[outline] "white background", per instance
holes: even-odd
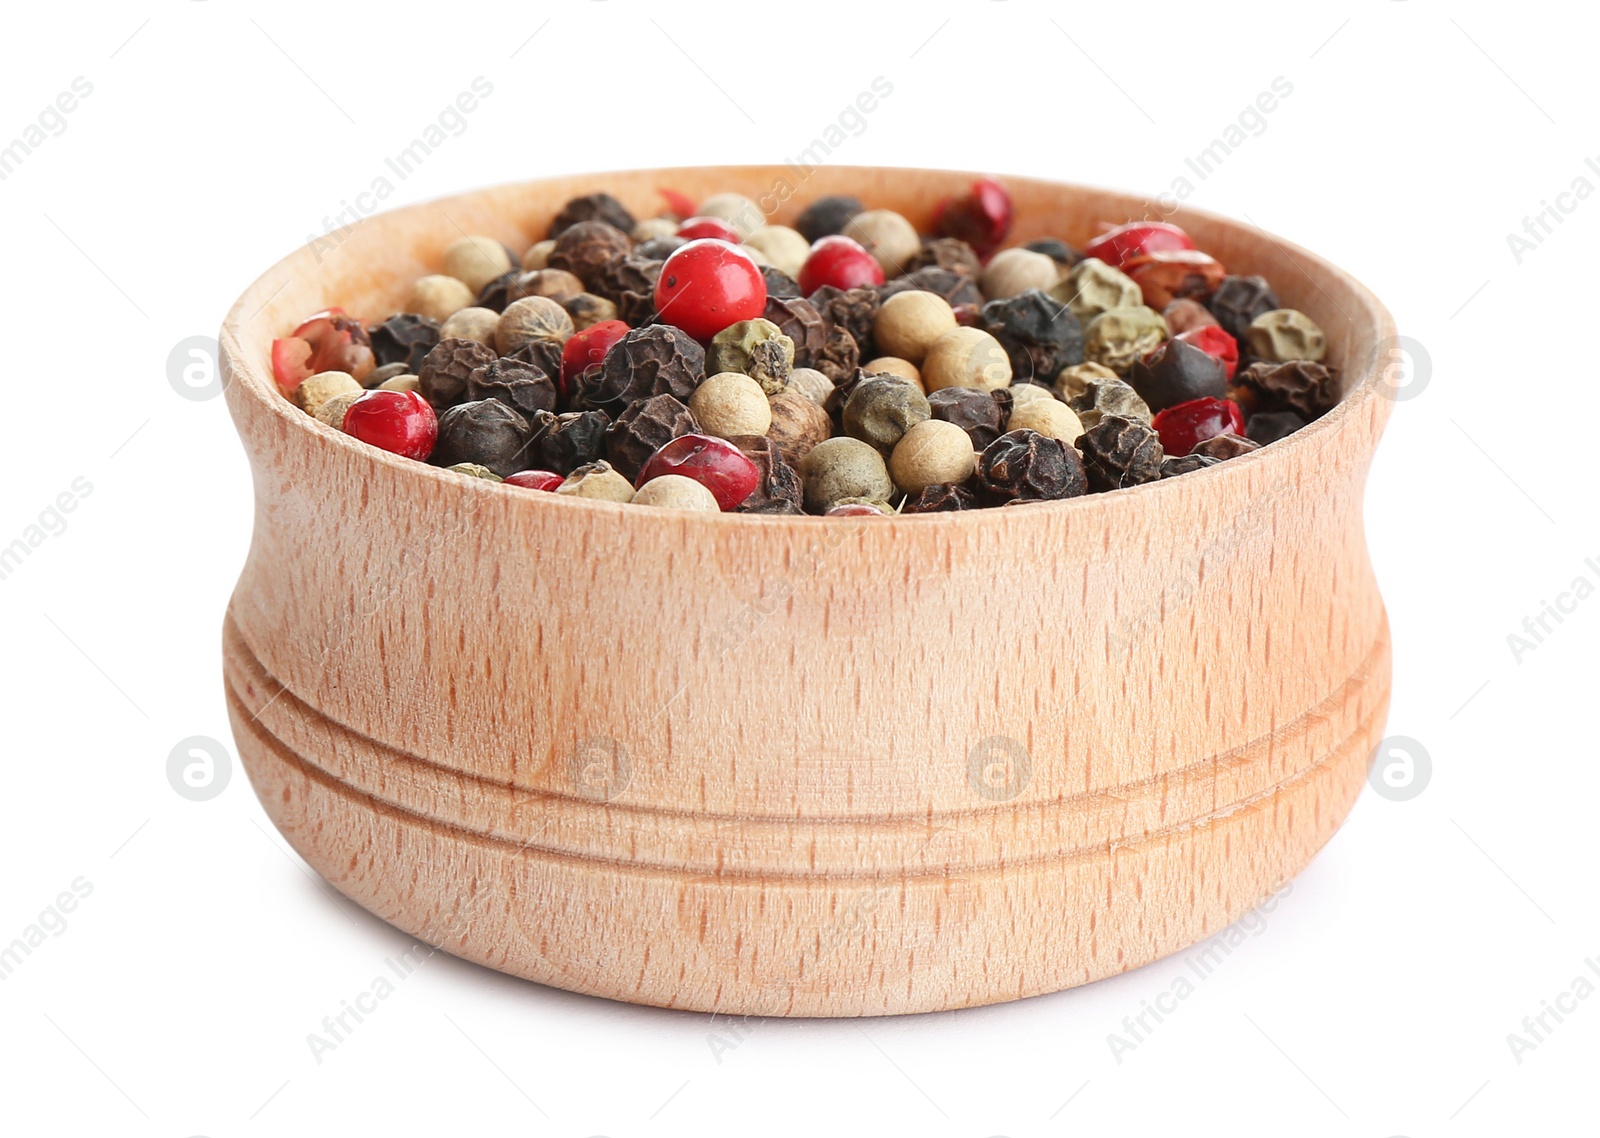
[[[0,585],[7,763],[0,832],[0,944],[20,934],[78,877],[93,891],[0,986],[0,1128],[9,1133],[285,1135],[355,1132],[656,1135],[685,1133],[1164,1134],[1418,1135],[1594,1132],[1592,1090],[1600,1042],[1600,998],[1591,998],[1518,1064],[1505,1038],[1600,956],[1593,717],[1600,600],[1585,601],[1535,650],[1515,660],[1506,637],[1581,575],[1600,582],[1600,526],[1594,521],[1597,199],[1587,200],[1518,264],[1506,236],[1600,160],[1592,6],[1380,2],[1145,5],[1010,2],[693,5],[595,2],[410,5],[152,3],[11,6],[0,83],[0,140],[13,138],[80,75],[94,91],[0,186],[0,237],[10,334],[1,381],[8,396],[0,546],[18,536],[79,476],[93,484],[67,522]],[[243,286],[316,231],[478,75],[495,91],[389,204],[542,174],[629,166],[782,160],[802,148],[879,74],[895,89],[836,157],[846,163],[961,166],[1159,192],[1278,75],[1294,92],[1191,197],[1324,253],[1373,287],[1432,360],[1426,390],[1399,405],[1370,477],[1368,529],[1396,640],[1391,734],[1413,737],[1432,756],[1432,781],[1406,803],[1365,792],[1348,823],[1248,941],[1136,1050],[1115,1061],[1106,1037],[1179,975],[1178,958],[1068,993],[962,1013],[855,1022],[767,1021],[729,1032],[700,1015],[633,1008],[534,986],[438,955],[318,1065],[305,1040],[410,942],[317,881],[268,825],[240,772],[215,800],[185,801],[166,782],[168,751],[192,734],[231,743],[219,669],[220,618],[247,546],[252,501],[247,466],[221,400],[187,401],[168,384],[167,355],[185,337],[212,333]]]

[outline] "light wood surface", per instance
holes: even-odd
[[[294,253],[253,284],[229,315],[221,339],[228,402],[255,472],[255,535],[223,629],[227,697],[241,759],[271,819],[306,860],[346,895],[395,925],[467,959],[558,987],[646,1004],[762,1015],[873,1015],[961,1007],[1050,992],[1136,967],[1217,932],[1303,867],[1342,822],[1360,789],[1388,707],[1390,643],[1360,524],[1364,475],[1390,405],[1367,378],[1393,323],[1366,289],[1318,257],[1247,226],[1186,209],[1171,216],[1234,272],[1259,272],[1322,325],[1351,386],[1340,408],[1288,440],[1211,469],[1153,486],[1022,508],[880,520],[687,515],[521,491],[447,473],[372,450],[302,414],[273,390],[267,346],[312,311],[335,303],[366,319],[384,317],[461,233],[487,233],[524,248],[570,196],[605,188],[644,217],[661,209],[658,188],[767,194],[785,177],[799,188],[775,213],[781,223],[821,193],[850,192],[926,225],[934,202],[972,181],[961,172],[823,168],[811,174],[760,167],[595,174],[502,187],[371,217],[336,242]],[[1081,244],[1104,223],[1155,214],[1137,197],[1012,177],[1018,242],[1053,234]]]

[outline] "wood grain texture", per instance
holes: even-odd
[[[1394,327],[1383,307],[1355,281],[1319,258],[1250,227],[1188,209],[1171,216],[1236,272],[1259,272],[1323,326],[1348,387],[1341,407],[1288,440],[1205,471],[1153,486],[1022,508],[878,520],[686,515],[516,491],[385,455],[311,420],[274,392],[267,347],[309,312],[336,302],[364,319],[385,316],[462,231],[529,244],[571,195],[606,188],[643,216],[659,210],[658,187],[770,195],[779,222],[821,193],[850,192],[926,224],[934,202],[971,182],[964,172],[826,168],[810,174],[760,167],[595,174],[502,187],[368,218],[336,242],[295,252],[250,287],[221,334],[228,402],[255,471],[255,536],[224,627],[224,676],[240,756],[269,815],[299,852],[345,894],[395,925],[473,961],[563,988],[648,1004],[750,1014],[866,1015],[961,1007],[1057,990],[1146,963],[1216,932],[1301,868],[1340,824],[1359,791],[1386,713],[1390,673],[1387,628],[1361,533],[1361,491],[1389,403],[1370,380]],[[1132,196],[1008,178],[1018,208],[1017,242],[1052,234],[1081,244],[1104,223],[1151,213]]]

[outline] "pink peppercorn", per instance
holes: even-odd
[[[346,411],[342,424],[344,432],[375,447],[412,459],[426,460],[433,450],[437,437],[437,419],[432,406],[418,392],[374,390],[360,396]]]
[[[647,460],[636,482],[636,487],[641,487],[655,477],[670,474],[682,475],[702,484],[713,494],[722,510],[730,510],[742,503],[755,489],[760,480],[760,469],[735,446],[724,439],[698,434],[685,434],[670,441]]]

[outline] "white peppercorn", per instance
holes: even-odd
[[[362,391],[344,391],[323,401],[315,413],[318,420],[335,429],[342,429],[344,415],[349,406],[366,394]]]
[[[1060,267],[1055,260],[1044,254],[1023,248],[1008,248],[996,253],[980,275],[980,288],[986,298],[992,300],[1012,297],[1031,289],[1050,290],[1061,277]]]
[[[920,366],[935,341],[958,326],[953,309],[943,297],[931,292],[920,290],[907,290],[893,295],[883,302],[874,319],[873,332],[877,345],[886,355],[903,359]]]
[[[551,239],[545,239],[535,243],[526,250],[521,261],[521,268],[526,271],[532,271],[541,270],[547,267],[549,257],[555,246],[555,241]]]
[[[1012,408],[1019,408],[1030,402],[1041,399],[1054,399],[1049,390],[1036,384],[1028,383],[1011,385],[1006,390],[1011,399]]]
[[[796,229],[780,225],[764,225],[751,233],[744,241],[745,247],[755,249],[764,255],[770,264],[791,277],[798,277],[800,270],[810,253],[810,244]]]
[[[629,480],[619,473],[607,462],[602,460],[576,468],[556,489],[554,493],[626,503],[632,501],[635,491]]]
[[[1246,329],[1246,342],[1251,354],[1263,360],[1279,363],[1295,360],[1322,361],[1326,351],[1326,336],[1322,329],[1304,313],[1293,309],[1274,309],[1255,318]]]
[[[799,466],[804,484],[804,498],[807,509],[820,513],[845,498],[863,498],[885,502],[895,490],[883,457],[875,448],[855,438],[835,437],[818,444],[801,459]]]
[[[845,224],[842,233],[864,247],[878,262],[886,277],[893,277],[903,274],[906,264],[921,251],[921,239],[912,223],[899,213],[885,209],[874,209],[857,214]]]
[[[477,294],[465,284],[451,275],[435,274],[419,278],[413,285],[406,304],[406,310],[441,322],[461,309],[473,305]]]
[[[1125,274],[1097,258],[1086,258],[1072,268],[1063,279],[1046,290],[1052,298],[1067,305],[1082,324],[1087,325],[1093,318],[1110,309],[1137,306],[1143,303],[1142,289]]]
[[[473,340],[494,347],[496,329],[502,315],[488,308],[469,306],[454,313],[441,324],[439,331],[440,338],[453,338]]]
[[[465,236],[451,243],[444,251],[442,265],[444,273],[462,282],[476,295],[492,280],[513,268],[510,255],[503,244],[497,240],[486,236]]]
[[[307,413],[315,416],[318,410],[327,400],[344,393],[363,393],[364,389],[350,374],[342,371],[326,371],[310,375],[295,388],[294,401]]]
[[[501,315],[496,329],[495,346],[502,355],[508,355],[527,344],[536,341],[548,341],[562,346],[574,334],[574,326],[571,318],[561,305],[547,297],[533,296],[512,302]]]
[[[679,224],[671,218],[662,217],[639,220],[630,233],[630,237],[637,243],[643,243],[661,237],[670,237],[676,234]]]
[[[1072,409],[1046,392],[1044,388],[1037,388],[1044,396],[1014,406],[1008,422],[1008,430],[1029,429],[1071,445],[1084,432],[1084,427]]]
[[[711,376],[699,385],[689,399],[688,406],[703,433],[728,438],[740,435],[764,436],[772,425],[773,417],[771,405],[760,384],[750,377],[739,372],[721,372]]]
[[[825,406],[834,389],[833,381],[821,372],[810,368],[795,368],[791,373],[786,391],[800,394],[812,400],[820,406]]]
[[[869,375],[885,375],[900,378],[921,390],[925,390],[920,370],[908,360],[891,356],[882,356],[863,364],[861,370]]]
[[[512,283],[508,290],[507,299],[513,301],[532,296],[545,296],[561,304],[584,291],[584,283],[577,275],[564,269],[547,268],[523,272]]]
[[[970,438],[965,430],[953,423],[929,418],[912,426],[895,445],[890,455],[889,469],[895,485],[906,494],[917,494],[928,485],[964,482],[975,471],[976,455]]]
[[[1010,386],[1012,370],[1007,352],[994,336],[977,328],[959,327],[943,335],[930,349],[921,369],[923,382],[929,391],[955,386],[976,388],[991,391]]]
[[[385,381],[400,375],[410,374],[412,371],[407,360],[383,365],[374,369],[361,379],[362,386],[369,390],[379,387]]]
[[[720,507],[714,494],[702,483],[682,475],[666,474],[651,479],[636,491],[631,500],[634,505],[705,512],[720,512]]]
[[[765,224],[766,218],[758,204],[744,195],[732,192],[724,192],[711,195],[701,202],[697,210],[698,216],[716,218],[729,224],[743,240]]]
[[[387,379],[380,384],[377,389],[382,390],[405,391],[420,391],[420,378],[413,374],[404,374]]]
[[[581,292],[561,302],[573,321],[575,331],[582,331],[596,324],[616,319],[618,310],[615,304],[610,300],[588,292]]]

